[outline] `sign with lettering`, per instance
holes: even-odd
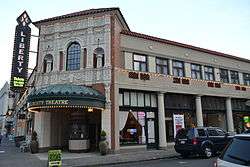
[[[32,22],[31,21],[25,10],[17,19],[18,24],[16,27],[15,34],[14,47],[13,52],[12,67],[11,76],[10,87],[12,91],[15,91],[22,90],[25,86],[27,80],[28,70],[29,53],[30,41],[31,33],[31,29],[28,25]]]
[[[69,104],[69,100],[39,100],[41,101],[37,101],[31,102],[29,103],[29,107],[32,106],[32,107],[37,106],[47,106],[54,105],[52,106],[61,105],[67,105]]]
[[[184,122],[184,115],[182,114],[173,114],[173,118],[174,130],[174,136],[175,138],[178,131],[179,130],[185,127]]]
[[[62,165],[62,151],[60,150],[49,150],[48,153],[48,157],[49,167],[55,167],[53,166],[61,167]]]

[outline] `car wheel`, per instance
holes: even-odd
[[[211,158],[213,153],[211,147],[209,146],[205,146],[204,150],[204,154],[206,158]]]

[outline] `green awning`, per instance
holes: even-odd
[[[37,89],[33,90],[28,96],[27,100],[28,104],[28,108],[97,108],[104,109],[105,103],[106,100],[104,95],[103,95],[99,92],[89,87],[76,85],[66,84],[54,84],[56,85],[51,85]]]

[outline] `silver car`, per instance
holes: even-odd
[[[235,137],[233,139],[224,150],[217,160],[214,164],[215,167],[243,167],[250,166],[250,134],[241,134],[239,135],[235,135]]]

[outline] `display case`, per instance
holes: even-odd
[[[73,119],[71,119],[69,127],[70,128],[69,145],[69,151],[72,152],[84,152],[88,151],[90,147],[88,131],[88,125],[86,121],[78,118],[78,119],[73,117]],[[81,116],[80,118],[82,118]]]

